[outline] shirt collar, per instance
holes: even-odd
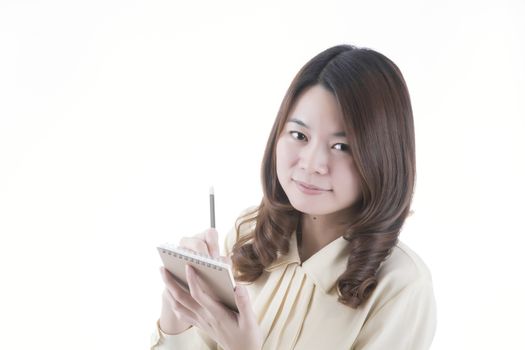
[[[289,249],[288,253],[284,254],[278,254],[277,258],[267,267],[264,269],[269,272],[274,271],[282,267],[285,267],[290,264],[294,264],[301,265],[301,262],[298,250],[297,243],[296,234],[294,230],[289,240]]]
[[[328,244],[301,264],[297,243],[296,232],[293,232],[290,238],[289,252],[284,255],[278,255],[277,259],[264,270],[270,272],[290,264],[296,264],[302,267],[304,271],[312,280],[316,285],[322,288],[325,293],[329,293],[336,283],[338,278],[346,269],[349,255],[348,242],[341,236]]]

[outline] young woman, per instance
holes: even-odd
[[[262,166],[263,198],[260,205],[240,217],[234,231],[226,237],[226,255],[231,258],[237,281],[236,300],[239,312],[235,313],[214,300],[192,269],[187,270],[190,293],[185,292],[164,269],[162,275],[166,286],[158,328],[152,340],[152,349],[364,349],[429,349],[435,331],[436,313],[430,273],[420,258],[397,238],[409,212],[415,181],[415,149],[413,120],[409,94],[401,72],[391,60],[373,50],[342,45],[327,49],[310,60],[297,74],[284,98],[268,140]],[[211,229],[199,235],[181,240],[181,245],[218,257],[217,232]]]

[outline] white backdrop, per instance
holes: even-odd
[[[432,349],[522,349],[525,282],[521,271],[525,230],[523,226],[525,123],[525,6],[523,1],[318,1],[260,2],[238,1],[0,1],[0,349],[146,349],[158,314],[162,287],[156,244],[197,233],[208,227],[208,187],[215,185],[218,229],[223,237],[241,210],[260,201],[261,191],[259,173],[264,144],[280,103],[293,76],[306,61],[325,48],[342,43],[370,47],[384,53],[399,65],[411,90],[416,124],[418,178],[413,215],[400,237],[423,258],[433,273],[438,309],[438,328]]]

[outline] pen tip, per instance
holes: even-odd
[[[212,186],[210,186],[209,191],[210,195],[214,195],[214,187]]]

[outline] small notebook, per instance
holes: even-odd
[[[176,279],[180,284],[188,290],[186,278],[185,265],[190,265],[196,270],[198,275],[210,289],[207,293],[223,303],[232,310],[238,312],[235,301],[234,294],[235,283],[230,265],[212,257],[166,243],[157,247],[164,266]]]

